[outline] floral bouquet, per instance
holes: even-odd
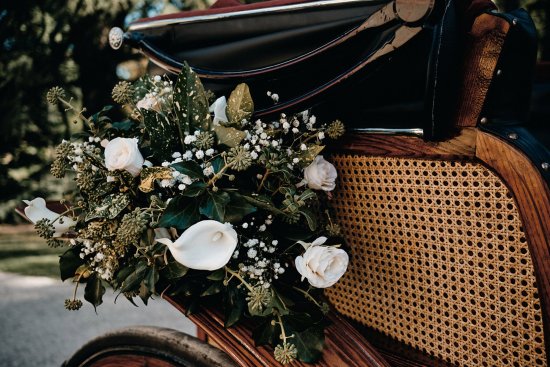
[[[245,318],[253,318],[257,327],[253,334],[257,345],[273,345],[276,359],[285,365],[295,359],[312,363],[321,356],[328,307],[321,289],[334,285],[347,269],[348,255],[341,248],[340,228],[332,222],[328,205],[337,175],[335,168],[320,155],[325,139],[338,139],[345,131],[340,121],[322,125],[307,111],[291,116],[281,115],[277,121],[253,120],[253,102],[247,85],[239,84],[228,98],[222,97],[212,102],[212,93],[207,93],[195,73],[186,65],[175,81],[158,76],[144,78],[133,84],[121,82],[113,88],[112,97],[127,110],[127,120],[114,122],[107,116],[110,106],[89,117],[75,107],[59,86],[48,91],[48,102],[62,105],[78,114],[88,131],[58,145],[51,171],[58,179],[71,171],[78,189],[72,200],[61,202],[65,209],[62,213],[51,211],[41,197],[26,202],[25,214],[51,246],[65,245],[69,248],[60,258],[61,280],[72,278],[76,285],[73,297],[64,302],[68,310],[78,310],[83,304],[76,296],[79,284],[85,283],[84,298],[95,306],[100,305],[107,284],[132,302],[139,297],[146,305],[149,298],[164,291],[184,296],[186,309],[191,313],[202,305],[215,305],[224,311],[226,328]],[[276,101],[276,94],[267,93]]]

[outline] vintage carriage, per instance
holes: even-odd
[[[179,72],[185,59],[200,76],[207,88],[221,94],[243,81],[251,85],[258,107],[257,116],[268,118],[284,111],[300,111],[312,107],[326,115],[342,118],[349,127],[343,143],[331,148],[332,160],[340,173],[333,203],[352,258],[347,274],[325,294],[332,303],[331,325],[327,330],[325,351],[317,366],[550,366],[550,152],[544,142],[550,131],[529,118],[529,110],[535,108],[535,120],[542,124],[544,104],[530,106],[536,47],[533,24],[523,10],[504,15],[495,12],[490,2],[441,0],[329,0],[315,1],[277,0],[241,6],[228,0],[218,2],[212,9],[144,19],[131,24],[126,33],[114,30],[110,40],[115,49],[125,42],[138,49],[167,72]],[[248,324],[225,329],[222,314],[213,308],[188,316],[197,324],[200,341],[173,330],[139,327],[113,332],[88,343],[64,364],[68,366],[278,366],[268,347],[255,347]],[[186,312],[177,295],[164,291],[163,297],[181,311]],[[265,93],[268,87],[282,98],[275,106]],[[548,68],[538,66],[539,77],[548,78]],[[307,365],[293,361],[292,366]]]

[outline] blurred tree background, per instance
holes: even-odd
[[[64,88],[92,113],[111,102],[109,93],[119,78],[130,78],[146,69],[146,63],[140,55],[126,48],[116,51],[110,48],[108,42],[108,30],[114,26],[124,26],[136,19],[186,9],[206,8],[214,0],[49,0],[45,1],[19,0],[7,0],[0,4],[0,222],[10,222],[16,220],[12,209],[23,200],[39,196],[60,198],[64,190],[69,188],[68,183],[61,185],[49,175],[49,164],[53,157],[53,147],[62,140],[81,128],[79,124],[73,124],[74,117],[62,110],[47,104],[44,96],[50,87],[59,85]],[[549,28],[550,0],[497,0],[500,10],[510,10],[521,6],[529,10],[537,24],[541,38],[539,56],[542,60],[550,61],[550,33]]]

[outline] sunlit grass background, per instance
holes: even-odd
[[[0,272],[9,272],[27,275],[44,276],[59,278],[59,272],[58,265],[59,257],[63,252],[64,248],[52,248],[48,247],[45,240],[39,237],[34,230],[32,225],[20,225],[16,226],[0,225]]]

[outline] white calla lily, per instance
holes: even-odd
[[[225,224],[214,220],[204,220],[191,226],[175,241],[171,240],[167,231],[160,230],[156,232],[156,241],[167,246],[176,261],[189,268],[199,270],[216,270],[226,265],[229,261],[237,245],[238,239],[237,233],[229,224]]]
[[[65,233],[69,231],[71,227],[75,226],[77,222],[66,216],[62,216],[46,207],[46,201],[42,198],[39,197],[32,200],[24,200],[22,201],[28,205],[24,210],[26,217],[34,224],[43,219],[49,220],[53,225],[55,230],[54,237],[61,237]]]
[[[225,96],[222,96],[217,99],[209,108],[209,112],[213,112],[214,114],[213,124],[225,123],[229,121],[228,120],[226,113],[227,101]]]

